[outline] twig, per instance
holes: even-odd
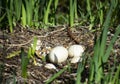
[[[37,36],[38,38],[45,37],[46,37],[53,34],[57,32],[64,31],[62,30],[67,29],[65,27],[51,32],[49,33],[47,33],[43,36]]]
[[[20,47],[30,43],[31,41],[32,43],[33,38],[33,36],[31,39],[24,43],[18,44],[6,44],[7,46],[12,47]],[[66,27],[62,28],[61,28],[57,30],[53,31],[49,33],[47,33],[43,36],[38,36],[38,35],[35,37],[40,38],[44,38],[48,36],[57,32],[63,31],[65,28]]]
[[[33,39],[34,38],[31,39],[24,43],[18,44],[5,44],[8,46],[12,47],[23,46],[30,43]]]

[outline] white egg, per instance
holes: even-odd
[[[66,61],[66,60],[68,57],[68,52],[66,48],[62,46],[56,46],[58,47],[53,48],[50,53],[49,56],[49,60],[54,63],[60,63]]]
[[[73,45],[69,47],[68,50],[69,57],[78,57],[82,56],[82,54],[84,51],[84,49],[82,45]]]

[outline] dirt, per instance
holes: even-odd
[[[0,82],[3,84],[13,84],[13,83],[15,79],[17,84],[21,84],[25,82],[26,80],[26,84],[44,84],[46,80],[48,80],[52,75],[56,73],[60,70],[66,65],[67,65],[67,62],[61,64],[56,66],[58,70],[58,71],[52,69],[50,70],[44,67],[45,64],[50,63],[46,61],[42,61],[40,57],[39,56],[43,56],[41,54],[38,56],[39,55],[34,55],[35,61],[36,59],[37,64],[41,64],[41,66],[36,65],[34,64],[32,58],[30,61],[27,68],[28,75],[26,79],[22,78],[21,73],[21,58],[20,53],[17,54],[13,57],[7,58],[11,53],[20,51],[22,47],[26,52],[27,52],[33,41],[34,37],[38,37],[36,38],[41,41],[41,50],[38,52],[44,53],[44,55],[46,55],[48,50],[47,51],[47,47],[52,48],[56,46],[61,45],[65,46],[66,48],[70,46],[71,45],[76,44],[76,42],[73,38],[78,39],[77,40],[78,42],[85,47],[85,53],[87,53],[86,56],[91,56],[93,55],[93,51],[94,39],[95,33],[90,32],[87,27],[83,26],[78,26],[74,28],[71,29],[71,33],[74,37],[72,38],[69,34],[66,26],[59,26],[53,27],[46,29],[39,29],[33,30],[29,28],[23,28],[23,27],[19,25],[14,28],[14,32],[13,33],[9,33],[8,30],[6,30],[0,31]],[[51,84],[74,84],[75,82],[76,77],[77,69],[78,64],[77,63],[73,65],[72,66],[72,72],[66,71],[60,76],[54,80]],[[118,40],[117,42],[116,40],[116,45],[114,46],[116,50],[116,55],[119,56],[120,46],[118,43],[120,42],[120,40]],[[87,69],[84,74],[83,79],[84,81],[87,77],[86,76],[88,72],[87,73]],[[111,59],[113,59],[112,57]],[[119,59],[118,61],[120,61]]]

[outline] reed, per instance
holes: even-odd
[[[83,1],[77,0],[71,0],[67,1],[67,0],[62,1],[58,0],[7,0],[1,0],[0,3],[0,25],[1,29],[5,29],[6,28],[12,33],[17,23],[22,25],[24,29],[26,27],[35,29],[44,28],[48,28],[51,26],[64,25],[68,25],[72,27],[77,23],[78,26],[83,26],[88,27],[88,30],[96,32],[96,30],[100,31],[101,32],[100,36],[96,35],[94,47],[94,55],[88,59],[85,58],[82,62],[78,64],[77,75],[75,82],[77,84],[83,84],[81,75],[84,70],[86,65],[85,62],[89,62],[89,74],[87,79],[88,80],[84,82],[84,84],[94,84],[94,83],[98,84],[103,83],[108,84],[110,83],[115,84],[119,84],[120,66],[116,64],[116,62],[117,58],[113,59],[115,64],[111,68],[109,64],[107,64],[109,58],[115,42],[120,33],[120,23],[119,25],[120,19],[119,13],[120,9],[120,4],[119,6],[120,1],[118,0],[103,1],[103,0],[99,1],[91,0],[81,0]],[[22,73],[21,74],[23,78],[27,78],[27,66],[29,62],[29,59],[33,59],[35,64],[34,54],[36,45],[37,38],[34,38],[33,47],[30,47],[27,53],[23,50],[13,53],[12,57],[13,56],[20,53],[21,51],[21,69]],[[46,84],[52,82],[64,72],[67,71],[71,71],[71,65],[68,66],[70,67],[65,67],[55,74],[48,80],[47,79]],[[107,34],[109,30],[112,27],[114,27],[115,32],[107,47]],[[106,75],[104,71],[105,70],[105,66],[108,66],[109,71],[108,71]]]

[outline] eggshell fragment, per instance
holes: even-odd
[[[58,68],[54,67],[56,66],[50,63],[49,63],[44,66],[44,67],[48,69],[55,69],[56,70]]]
[[[82,56],[82,54],[84,51],[84,49],[82,45],[73,45],[69,47],[68,51],[69,57],[78,57]]]
[[[41,40],[37,40],[36,46],[35,50],[40,50],[41,48],[42,43]],[[31,46],[34,47],[32,42]]]
[[[66,60],[68,57],[68,52],[66,48],[62,46],[58,46],[54,48],[53,48],[50,53],[49,56],[49,60],[54,63],[61,63],[65,61],[66,61]]]
[[[71,63],[75,63],[83,61],[82,60],[82,58],[80,57],[74,57],[71,59]]]

